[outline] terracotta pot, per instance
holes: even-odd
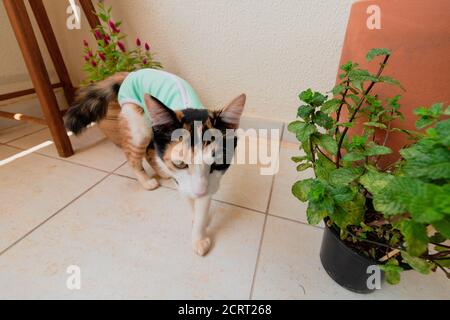
[[[443,102],[447,106],[450,102],[450,0],[372,0],[370,1],[358,1],[352,5],[343,48],[340,65],[350,60],[360,63],[362,67],[374,73],[379,69],[376,60],[369,64],[365,60],[366,53],[373,48],[389,48],[393,53],[383,74],[392,76],[400,81],[407,91],[403,92],[396,87],[382,84],[375,87],[372,93],[378,94],[382,99],[402,93],[401,106],[406,119],[402,122],[395,122],[396,126],[407,129],[415,129],[416,116],[412,112],[418,106],[429,106],[436,102]],[[371,14],[366,11],[371,4],[380,7],[380,29],[370,30],[367,26],[367,21]],[[387,144],[395,151],[409,143],[406,137],[401,134],[392,134]],[[385,159],[385,163],[390,162],[398,158],[398,152]]]

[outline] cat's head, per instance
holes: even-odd
[[[245,103],[246,97],[243,93],[221,110],[213,111],[205,109],[186,109],[178,111],[172,110],[156,99],[148,95],[145,96],[146,106],[152,120],[153,138],[148,151],[148,158],[153,167],[158,167],[160,175],[168,176],[174,179],[181,193],[191,198],[198,198],[215,193],[219,186],[219,180],[229,167],[237,141],[234,131],[238,128]]]

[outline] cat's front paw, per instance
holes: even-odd
[[[211,245],[211,241],[209,237],[207,237],[207,238],[195,241],[193,244],[194,248],[194,251],[197,255],[202,256],[206,255],[210,249]]]
[[[149,190],[153,190],[159,187],[160,184],[159,183],[157,179],[153,178],[151,178],[140,182],[144,189]]]

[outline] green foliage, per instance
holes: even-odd
[[[383,99],[369,92],[376,85],[390,85],[404,89],[397,80],[382,74],[391,54],[388,49],[372,49],[367,55],[367,61],[373,61],[380,55],[379,70],[375,75],[360,67],[358,63],[350,61],[341,66],[340,82],[330,91],[333,97],[308,89],[299,94],[301,105],[297,111],[298,120],[289,123],[288,130],[295,134],[305,155],[293,158],[299,171],[313,168],[316,177],[297,181],[292,188],[292,192],[300,201],[308,202],[307,217],[309,223],[316,224],[325,218],[340,229],[342,240],[349,241],[364,254],[375,259],[385,258],[387,247],[395,253],[381,266],[388,282],[394,284],[399,282],[403,264],[407,264],[417,271],[426,274],[439,268],[443,270],[449,278],[450,248],[444,244],[450,237],[450,119],[445,119],[450,113],[450,107],[445,108],[442,103],[433,104],[430,108],[421,107],[416,110],[418,129],[427,129],[423,134],[394,127],[393,122],[404,118],[400,110],[400,94]],[[379,166],[379,160],[393,151],[385,145],[391,132],[399,132],[407,135],[414,143],[400,151],[402,159],[384,169]],[[358,123],[363,129],[360,134],[353,134],[349,139],[347,132]],[[437,231],[433,236],[428,235],[431,226]],[[434,247],[439,253],[430,252],[430,242]],[[348,115],[345,119],[341,113],[345,110]]]
[[[400,275],[403,270],[403,268],[399,266],[399,264],[398,260],[394,259],[390,259],[386,264],[382,265],[380,265],[380,268],[385,274],[386,281],[390,284],[394,285],[399,283],[400,281]]]
[[[85,39],[84,44],[84,62],[83,70],[86,74],[86,78],[82,81],[84,85],[100,81],[118,72],[124,71],[129,72],[143,68],[154,68],[159,69],[163,67],[159,62],[154,60],[154,54],[150,51],[150,47],[146,42],[144,46],[140,39],[136,39],[136,45],[134,49],[129,50],[125,44],[127,36],[123,34],[119,28],[122,25],[120,21],[114,22],[111,18],[111,8],[106,8],[102,2],[99,2],[96,14],[100,20],[100,24],[92,32],[96,41],[96,51],[89,44]]]

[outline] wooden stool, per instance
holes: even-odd
[[[0,95],[0,101],[14,98],[35,93],[38,98],[44,115],[44,119],[8,112],[0,111],[0,117],[22,121],[43,124],[49,127],[54,142],[59,155],[62,157],[68,157],[74,154],[71,143],[64,127],[62,117],[63,113],[59,109],[53,89],[62,87],[66,98],[69,104],[72,102],[75,90],[70,79],[69,75],[59,48],[42,0],[29,0],[30,5],[37,22],[42,35],[59,78],[60,82],[56,84],[51,84],[49,76],[32,27],[30,19],[25,6],[24,0],[3,0],[5,8],[28,70],[34,89],[29,89]],[[95,10],[92,4],[91,0],[80,0],[80,3],[92,29],[100,24],[98,17],[94,14]]]

